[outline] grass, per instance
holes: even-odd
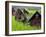
[[[16,20],[15,21],[15,16],[12,16],[12,31],[16,31],[27,30],[37,30],[41,28],[38,26],[33,26],[27,25],[27,23],[20,22]]]
[[[15,16],[12,16],[12,31],[16,31],[27,30],[37,30],[41,29],[40,26],[31,26],[26,23],[20,22],[16,20],[15,21]],[[32,10],[26,9],[29,13],[28,17],[29,16],[31,16],[32,18],[32,16],[36,11],[37,10]]]

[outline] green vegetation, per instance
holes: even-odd
[[[29,25],[26,23],[25,23],[15,20],[15,16],[12,16],[12,31],[16,31],[27,30],[37,30],[41,28],[38,26],[33,26]],[[28,16],[31,16],[32,18],[32,16],[35,12],[37,10],[31,10],[31,12],[29,8],[29,10],[27,9],[25,10],[28,10],[29,14]]]
[[[19,21],[15,20],[15,16],[12,16],[12,31],[14,31],[18,30],[16,31],[20,30],[18,31],[25,30],[35,30],[40,29],[40,27],[34,26],[27,25],[25,22],[25,24],[22,22],[17,22]]]

